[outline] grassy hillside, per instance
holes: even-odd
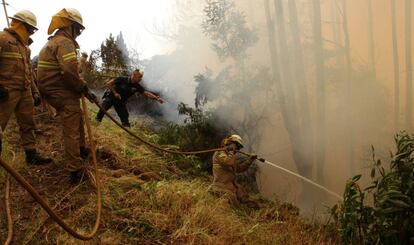
[[[14,244],[337,244],[338,239],[334,229],[302,219],[298,214],[297,208],[289,204],[267,201],[261,198],[260,209],[253,209],[244,206],[232,207],[225,199],[215,196],[209,191],[212,180],[211,176],[196,169],[197,159],[193,157],[184,157],[164,155],[155,152],[128,136],[107,118],[100,124],[92,123],[98,148],[99,169],[103,188],[103,218],[98,235],[92,241],[82,242],[73,238],[63,231],[16,182],[12,180],[12,210],[14,222]],[[89,181],[78,186],[70,186],[67,174],[62,167],[62,156],[63,148],[59,120],[49,121],[46,114],[38,117],[39,127],[44,132],[38,135],[40,151],[54,157],[55,163],[47,166],[29,167],[24,162],[24,156],[20,145],[15,123],[10,124],[6,133],[6,141],[3,157],[15,166],[68,223],[79,231],[88,232],[94,224],[96,200],[95,189]],[[134,118],[135,124],[131,130],[153,141],[159,136],[148,128],[149,119],[142,117]],[[5,239],[7,233],[3,201],[0,205],[0,238]],[[0,174],[1,187],[3,187],[5,174],[3,170]],[[1,199],[5,195],[1,190]]]

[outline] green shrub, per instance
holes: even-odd
[[[414,159],[412,154],[414,151],[414,137],[405,133],[400,133],[395,136],[396,148],[396,153],[392,157],[388,170],[382,166],[382,162],[375,158],[374,148],[373,151],[373,157],[374,165],[371,171],[371,184],[363,190],[358,184],[361,175],[357,175],[347,182],[345,189],[343,202],[336,205],[331,210],[334,218],[339,228],[344,243],[349,244],[414,244]]]
[[[159,131],[160,139],[158,143],[163,144],[178,145],[181,150],[190,151],[194,150],[214,148],[219,147],[221,140],[228,134],[229,130],[225,129],[225,125],[217,125],[220,123],[215,116],[198,108],[193,108],[183,103],[180,103],[177,108],[180,115],[185,115],[184,124],[180,124],[170,123],[165,127]]]

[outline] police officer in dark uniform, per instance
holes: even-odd
[[[151,99],[156,100],[161,104],[165,102],[161,97],[154,94],[146,90],[139,84],[143,77],[143,73],[139,69],[135,69],[130,77],[118,77],[109,81],[106,85],[108,89],[105,92],[102,98],[102,106],[107,112],[113,105],[124,127],[130,127],[129,118],[129,114],[127,109],[126,104],[129,98],[137,92]],[[105,114],[104,110],[99,110],[96,117],[97,121],[101,122]]]

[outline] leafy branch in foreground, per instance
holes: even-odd
[[[412,154],[414,151],[414,136],[403,132],[395,136],[396,152],[393,156],[388,169],[383,167],[381,161],[376,159],[374,148],[372,148],[374,165],[371,170],[371,184],[362,190],[358,183],[362,175],[357,175],[347,182],[343,196],[344,200],[332,208],[331,212],[339,229],[344,243],[349,244],[414,244],[414,159]]]

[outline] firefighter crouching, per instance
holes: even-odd
[[[146,90],[140,83],[143,77],[143,73],[138,69],[133,71],[131,75],[127,77],[125,76],[118,77],[109,81],[106,85],[108,89],[105,92],[102,98],[102,107],[107,111],[113,106],[119,117],[124,127],[130,127],[129,116],[128,110],[126,105],[130,97],[136,93],[140,93],[146,97],[157,101],[162,104],[165,103],[165,100],[151,92]],[[101,108],[96,116],[96,121],[101,122],[105,114],[105,113]]]
[[[38,79],[39,89],[47,102],[53,106],[61,116],[65,149],[65,155],[66,167],[70,174],[70,179],[72,183],[77,183],[81,181],[85,171],[84,161],[82,159],[87,159],[90,151],[85,146],[85,137],[83,121],[83,117],[80,105],[80,99],[83,94],[90,100],[94,100],[95,96],[89,90],[84,80],[80,78],[78,71],[78,61],[77,52],[79,45],[75,40],[82,32],[85,28],[83,25],[82,15],[75,9],[71,8],[64,8],[53,16],[48,31],[49,36],[55,32],[41,50],[39,54],[38,71],[37,75]]]
[[[9,119],[14,111],[20,131],[22,145],[25,151],[27,163],[37,165],[49,163],[53,160],[46,158],[39,155],[36,149],[36,141],[34,133],[35,128],[34,115],[34,105],[39,105],[41,101],[39,92],[33,80],[29,46],[32,41],[30,37],[37,29],[37,21],[35,15],[31,12],[27,10],[20,10],[12,17],[11,26],[0,33],[0,119],[1,131],[5,130]],[[0,155],[2,149],[1,145],[2,141],[2,136],[0,132]]]
[[[247,199],[247,194],[242,189],[236,182],[236,174],[246,171],[258,156],[252,156],[247,159],[240,161],[236,160],[236,152],[242,148],[243,148],[243,143],[242,138],[238,135],[232,135],[225,138],[222,143],[222,147],[224,147],[227,149],[220,151],[216,151],[213,156],[213,177],[214,175],[213,186],[214,192],[219,195],[227,197],[231,202],[232,204],[237,205],[246,201]]]

